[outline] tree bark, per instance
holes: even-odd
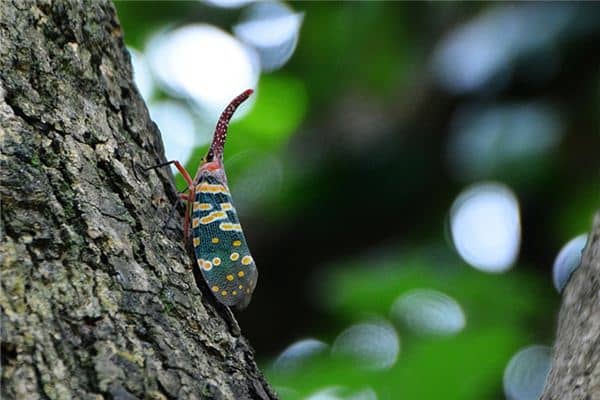
[[[554,346],[552,366],[546,382],[542,398],[546,400],[581,399],[600,400],[600,212],[595,217],[594,227],[590,233],[586,247],[583,253],[581,265],[573,274],[563,294],[563,301],[559,315],[558,332]]]
[[[219,399],[276,398],[256,366],[249,343],[242,337],[230,312],[216,303],[192,271],[192,259],[182,243],[180,224],[173,230],[161,229],[176,197],[170,170],[144,172],[144,168],[165,161],[160,137],[133,82],[131,65],[113,5],[106,1],[3,0],[0,9],[0,112],[2,224],[1,271],[1,395],[3,399],[136,398],[163,399],[188,398],[214,398]]]

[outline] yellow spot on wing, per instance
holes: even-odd
[[[195,237],[194,239],[193,237],[193,243],[194,247],[196,247],[200,245],[200,238]]]
[[[197,218],[194,218],[192,221],[192,225],[194,228],[198,226],[200,222],[201,221]]]
[[[200,218],[200,223],[204,224],[208,224],[216,220],[226,219],[227,217],[225,212],[221,211],[214,211],[204,217]]]
[[[193,210],[196,211],[198,210],[207,211],[212,209],[212,205],[208,203],[201,203],[195,202],[193,206]]]
[[[218,292],[219,291],[219,287],[217,286],[213,286],[212,289],[214,292]]]
[[[238,277],[242,278],[245,274],[243,271],[239,271],[238,273]]]
[[[221,293],[222,296],[226,296],[227,295],[227,291],[225,290],[224,289]]]
[[[229,281],[233,281],[234,277],[234,276],[230,274],[228,275],[227,275],[226,279]]]
[[[229,194],[228,190],[225,186],[218,184],[213,184],[203,183],[201,184],[196,186],[196,190],[197,192],[208,193],[220,193]]]
[[[234,295],[237,295],[237,291],[233,290],[235,291],[232,291],[233,296]]]
[[[210,271],[212,268],[212,263],[209,261],[204,261],[202,267],[205,271]]]
[[[238,289],[242,289],[243,287],[244,286],[240,284],[238,287]]]
[[[211,242],[215,244],[219,243],[219,238],[215,237],[214,236],[211,240]]]
[[[221,210],[225,211],[232,210],[233,208],[232,204],[228,202],[224,203],[221,203],[220,208],[221,206]]]
[[[213,257],[213,265],[217,266],[221,264],[221,259],[219,257],[215,257],[214,259]]]
[[[241,261],[243,265],[247,265],[251,264],[252,260],[252,257],[250,256],[244,256]]]
[[[222,231],[237,231],[242,232],[240,224],[225,223],[221,223],[220,222],[219,227]]]
[[[230,259],[233,261],[235,261],[239,259],[239,253],[235,252],[234,252],[230,255]]]
[[[235,247],[239,247],[241,245],[241,241],[240,240],[237,240],[233,241],[233,246]]]

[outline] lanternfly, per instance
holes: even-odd
[[[231,197],[223,164],[223,152],[229,122],[237,107],[252,94],[254,90],[248,89],[231,101],[218,120],[211,145],[200,165],[193,180],[179,161],[174,160],[158,165],[153,168],[174,164],[188,184],[188,192],[180,195],[186,202],[186,214],[184,224],[185,237],[190,238],[190,214],[191,216],[191,237],[197,263],[210,289],[221,303],[243,309],[248,305],[257,282],[258,274],[255,263],[250,253]]]

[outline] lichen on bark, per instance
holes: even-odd
[[[191,271],[191,259],[181,241],[181,228],[160,229],[176,196],[169,171],[143,171],[164,159],[159,132],[151,121],[132,79],[131,65],[114,8],[108,1],[70,2],[16,0],[3,2],[0,12],[0,191],[2,203],[1,285],[0,290],[2,357],[2,398],[98,399],[103,398],[213,398],[234,399],[275,397],[256,366],[251,348],[223,308],[217,305]]]

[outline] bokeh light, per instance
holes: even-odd
[[[209,4],[217,7],[235,9],[235,8],[239,8],[252,3],[257,0],[202,0],[205,2]]]
[[[449,142],[449,159],[455,175],[465,180],[488,178],[499,174],[519,162],[530,166],[539,158],[557,147],[562,136],[562,126],[559,113],[548,105],[536,103],[515,103],[511,104],[488,106],[470,106],[460,109],[453,120],[453,127]],[[521,174],[531,173],[536,170],[532,167],[522,170]]]
[[[138,51],[132,48],[128,48],[131,58],[135,83],[140,93],[147,103],[150,99],[154,90],[154,82],[147,62],[144,55]]]
[[[184,106],[174,101],[168,100],[149,104],[149,110],[151,118],[157,125],[161,132],[164,145],[166,158],[170,160],[177,160],[184,163],[189,159],[196,144],[208,143],[208,137],[196,138],[194,119],[189,110]],[[175,167],[171,168],[176,171]]]
[[[373,389],[368,387],[353,391],[341,386],[333,386],[321,389],[305,398],[305,400],[377,400],[377,395]]]
[[[548,346],[536,345],[532,345],[521,350],[511,358],[504,372],[503,385],[505,394],[508,400],[537,400],[542,393],[543,387],[551,365],[551,350]]]
[[[561,294],[573,271],[578,268],[581,262],[582,253],[587,241],[588,235],[586,234],[582,234],[572,239],[564,245],[558,254],[554,262],[552,274],[553,278],[553,283],[557,291]]]
[[[192,99],[209,118],[217,117],[232,99],[248,88],[256,88],[260,71],[258,63],[258,57],[254,50],[245,45],[229,34],[214,26],[206,24],[193,24],[158,34],[149,42],[147,52],[150,66],[164,88],[176,95]],[[254,100],[252,99],[242,104],[233,119],[240,118]]]
[[[504,272],[512,266],[518,256],[521,232],[519,206],[516,197],[508,187],[497,183],[484,183],[471,186],[462,192],[453,203],[450,213],[450,227],[453,243],[457,251],[464,260],[473,267],[486,272]]]
[[[351,326],[338,335],[332,346],[332,356],[351,359],[357,361],[357,366],[370,370],[377,370],[389,368],[395,364],[400,351],[400,340],[396,331],[389,323],[382,321],[374,322],[362,323]]]
[[[308,338],[296,342],[286,348],[275,360],[272,367],[276,373],[290,373],[295,371],[307,364],[312,359],[318,356],[326,353],[329,347],[326,343],[316,339]]]
[[[416,333],[420,334],[443,335],[451,335],[459,332],[466,326],[466,317],[464,312],[458,302],[452,298],[441,292],[429,289],[415,289],[397,298],[391,308],[391,318],[395,321],[400,322],[407,326]]]
[[[233,31],[242,41],[256,49],[260,57],[261,67],[263,71],[272,71],[284,65],[292,55],[296,47],[298,40],[303,17],[301,13],[294,12],[290,7],[278,2],[271,1],[267,2],[260,2],[253,4],[245,10],[241,22],[234,26]]]
[[[573,17],[575,9],[571,5],[558,6],[534,6],[523,4],[518,6],[510,5],[495,6],[483,12],[476,18],[455,29],[439,43],[434,53],[432,63],[434,72],[441,86],[453,93],[461,93],[479,90],[499,89],[507,84],[513,73],[514,65],[519,59],[532,54],[545,53],[546,64],[537,67],[537,79],[544,77],[548,79],[556,73],[556,61],[551,62],[556,43]]]

